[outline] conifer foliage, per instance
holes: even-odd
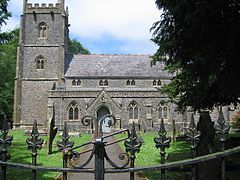
[[[182,109],[187,106],[191,106],[196,110],[204,108],[211,108],[216,105],[225,105],[238,102],[240,95],[240,58],[239,54],[240,50],[240,0],[156,0],[156,5],[162,13],[160,20],[154,23],[151,29],[153,36],[152,41],[156,43],[159,47],[153,57],[153,62],[160,61],[166,62],[166,69],[175,74],[171,83],[163,87],[161,91],[168,94],[171,99],[177,103],[179,108]]]

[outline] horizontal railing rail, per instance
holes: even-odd
[[[221,158],[232,155],[238,153],[240,153],[240,146],[229,149],[222,152],[219,152],[206,155],[191,159],[182,160],[180,161],[170,162],[165,164],[161,164],[152,166],[139,167],[129,168],[117,169],[107,168],[105,169],[105,173],[120,173],[146,171],[154,171],[176,167],[190,165],[212,160]],[[6,162],[0,161],[0,165],[2,166],[3,165],[9,167],[26,169],[39,171],[54,172],[62,172],[83,173],[94,173],[94,169],[84,168],[80,169],[66,168],[46,167],[42,166],[35,166],[26,164],[16,163]]]

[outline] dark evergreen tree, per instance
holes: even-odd
[[[166,69],[175,74],[170,84],[162,87],[161,91],[169,96],[178,106],[180,110],[184,110],[186,106],[191,106],[195,110],[210,109],[215,106],[226,105],[239,102],[240,92],[240,58],[239,54],[240,50],[240,4],[239,0],[156,0],[157,7],[162,11],[161,19],[153,25],[152,29],[153,33],[153,40],[159,47],[157,51],[153,56],[153,62],[162,61],[166,64]],[[198,128],[201,132],[202,136],[198,149],[198,154],[201,155],[209,153],[213,151],[214,145],[212,144],[214,136],[213,121],[212,123],[209,114],[201,113]],[[208,161],[197,165],[199,170],[198,179],[212,180],[219,179],[219,169],[217,161]]]
[[[152,39],[159,47],[153,57],[153,61],[163,61],[166,65],[166,69],[175,74],[175,76],[170,84],[166,85],[161,91],[168,94],[170,98],[176,102],[181,110],[187,106],[191,106],[196,110],[207,108],[211,108],[220,105],[226,105],[239,102],[240,92],[240,58],[239,54],[240,50],[240,0],[213,0],[209,1],[203,0],[186,0],[182,1],[176,0],[156,0],[157,7],[162,11],[161,19],[153,25],[152,29],[153,35]]]

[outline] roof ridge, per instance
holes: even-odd
[[[150,56],[152,55],[146,54],[77,54],[74,56]]]

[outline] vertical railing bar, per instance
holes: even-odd
[[[2,156],[3,163],[4,162],[8,161],[7,160],[6,155],[7,157],[7,151],[4,147],[3,145]],[[3,175],[3,179],[6,180],[6,167],[4,164],[2,167]],[[6,135],[5,133],[4,135],[4,131],[7,129],[3,128],[3,138],[5,141]],[[4,115],[4,125],[2,126],[6,126],[6,122],[7,124],[6,119],[6,115]]]
[[[225,150],[225,143],[226,139],[225,134],[228,134],[229,132],[230,127],[229,123],[226,122],[223,115],[222,108],[223,107],[220,107],[219,116],[217,122],[218,123],[214,125],[215,131],[216,129],[216,133],[219,137],[219,140],[221,144],[221,146],[220,150],[223,151]],[[225,161],[225,157],[221,157],[223,158],[220,158],[221,166],[221,180],[225,180],[226,178]]]
[[[125,148],[126,152],[130,154],[130,167],[133,168],[135,167],[135,163],[136,153],[139,153],[140,151],[140,147],[142,146],[142,142],[138,139],[135,128],[135,124],[133,121],[132,128],[130,134],[129,139],[127,139],[124,143]],[[130,180],[134,180],[135,177],[134,172],[130,172]]]
[[[3,179],[4,180],[6,180],[6,166],[4,165],[2,165]],[[2,158],[3,162],[6,162],[7,160],[6,155],[6,151],[2,151]]]
[[[198,175],[197,169],[198,165],[197,164],[193,164],[192,167],[192,173],[191,177],[192,175],[192,180],[196,180]],[[191,158],[195,158],[197,156],[196,149],[197,148],[191,148]]]
[[[170,147],[171,138],[166,136],[167,134],[166,130],[165,129],[163,119],[161,119],[160,128],[158,133],[159,137],[155,137],[154,140],[154,141],[156,144],[156,148],[159,148],[160,150],[161,164],[165,164],[165,156],[166,154],[165,149]],[[162,170],[161,168],[160,174],[160,178],[161,180],[165,180],[165,171],[166,171],[164,167]]]
[[[166,169],[164,168],[162,169],[161,170],[161,178],[159,179],[164,180],[165,180],[165,173]],[[165,153],[160,153],[161,155],[161,164],[165,164]]]
[[[70,135],[69,137],[67,123],[66,121],[64,124],[63,134],[62,135],[62,140],[61,142],[57,142],[58,150],[61,151],[62,151],[63,157],[62,155],[63,163],[63,168],[67,168],[69,153],[71,152],[69,152],[72,148],[74,146],[74,142],[69,141]],[[63,174],[63,180],[67,180],[67,172],[64,171]]]
[[[34,120],[33,128],[31,134],[31,138],[27,138],[26,140],[27,146],[28,144],[28,149],[32,151],[32,165],[35,166],[37,165],[37,151],[41,149],[42,148],[43,140],[42,138],[39,138],[39,135],[37,127],[37,122],[38,121]],[[32,180],[36,180],[36,176],[37,172],[36,170],[32,169]]]
[[[135,166],[135,158],[131,158],[130,165],[131,168],[134,168]],[[134,172],[130,172],[130,180],[134,180],[135,179],[135,175]]]
[[[188,126],[185,136],[186,134],[187,139],[187,143],[189,143],[191,147],[191,158],[195,158],[197,155],[197,151],[196,149],[199,143],[200,139],[200,134],[201,134],[197,129],[194,119],[193,114],[192,114],[190,123],[189,128]],[[191,174],[191,178],[192,180],[196,180],[198,176],[198,169],[197,171],[198,164],[193,164],[192,167]]]
[[[1,147],[2,160],[3,162],[7,162],[7,156],[8,150],[11,144],[11,142],[13,138],[13,136],[8,136],[8,131],[9,127],[8,126],[7,119],[6,115],[4,115],[3,128],[3,130],[1,130],[2,136],[1,138],[0,136],[0,145],[2,148]],[[7,178],[7,169],[6,165],[2,165],[3,179],[4,180],[8,179]]]
[[[225,180],[226,178],[226,176],[225,173],[226,175],[225,170],[225,157],[222,157],[221,160],[221,180]],[[225,145],[224,141],[222,141],[221,146],[221,151],[224,151],[225,149]]]
[[[36,166],[37,162],[36,163],[37,159],[36,161],[36,155],[32,155],[32,165],[35,166]],[[32,179],[35,180],[36,180],[36,170],[32,170]]]
[[[67,168],[67,164],[68,158],[67,152],[63,154],[63,168]],[[67,180],[67,172],[63,172],[63,180]]]
[[[104,143],[102,140],[102,138],[96,138],[96,141],[94,142],[95,158],[95,180],[104,180],[105,178],[105,169],[104,162],[105,152],[106,154],[105,150]]]

